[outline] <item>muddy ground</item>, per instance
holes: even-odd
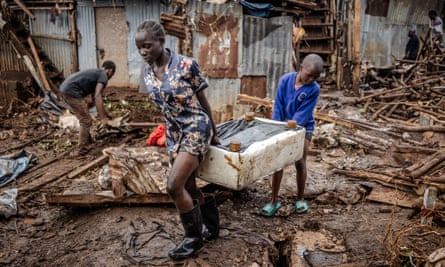
[[[128,133],[110,134],[97,141],[86,159],[71,155],[77,141],[77,133],[52,126],[43,112],[34,107],[17,103],[13,110],[2,115],[0,126],[1,137],[0,146],[3,155],[24,149],[35,154],[38,161],[13,182],[0,189],[18,188],[17,214],[7,218],[0,218],[0,266],[344,266],[408,266],[409,257],[403,257],[399,252],[401,245],[392,238],[398,230],[419,222],[419,210],[370,201],[365,198],[377,184],[369,181],[353,180],[349,177],[333,174],[332,169],[348,161],[352,164],[371,165],[380,158],[356,147],[312,147],[308,160],[308,178],[306,194],[310,207],[308,213],[296,215],[294,211],[295,196],[294,167],[287,167],[280,195],[283,206],[277,215],[271,218],[265,218],[258,215],[259,208],[269,199],[270,177],[262,179],[239,191],[231,190],[213,185],[202,188],[208,194],[214,194],[217,198],[221,224],[220,238],[205,244],[197,257],[181,262],[171,261],[167,256],[168,250],[181,240],[183,233],[175,207],[171,204],[130,205],[126,204],[113,204],[85,207],[72,207],[48,205],[45,200],[45,195],[59,193],[96,182],[100,168],[94,168],[77,177],[69,179],[67,173],[82,166],[100,156],[103,148],[119,145],[142,147],[152,128],[137,129]],[[130,89],[111,89],[107,91],[107,102],[116,116],[130,110],[132,121],[162,122],[159,113],[148,103],[146,98]],[[335,106],[336,112],[350,108],[346,106]],[[331,100],[322,97],[319,106]],[[328,161],[326,155],[336,160]],[[442,227],[436,222],[433,227]]]

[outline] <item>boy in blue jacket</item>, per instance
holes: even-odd
[[[308,210],[308,205],[304,198],[304,192],[307,175],[306,159],[314,128],[315,120],[313,115],[320,91],[320,87],[316,80],[320,75],[323,69],[323,60],[318,54],[309,54],[303,59],[300,72],[293,72],[285,74],[281,77],[279,82],[273,108],[272,115],[272,120],[282,121],[295,120],[299,126],[305,127],[306,131],[304,146],[303,157],[299,160],[295,162],[297,187],[298,188],[296,206],[296,214],[303,213]],[[282,205],[278,199],[278,194],[283,174],[283,168],[273,174],[272,181],[272,200],[260,209],[260,214],[268,217],[273,216]]]

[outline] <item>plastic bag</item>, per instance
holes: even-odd
[[[15,188],[11,189],[5,190],[0,194],[0,217],[2,217],[9,218],[9,217],[17,214],[17,205],[16,201],[18,190]]]
[[[26,170],[28,169],[29,165],[35,164],[37,161],[37,157],[32,153],[25,150],[21,150],[21,151],[11,154],[0,157],[0,187],[5,185],[12,181],[16,178]]]

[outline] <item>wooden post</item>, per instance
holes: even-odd
[[[14,1],[28,16],[34,20],[36,19],[35,17],[29,9],[22,3],[18,0],[14,0]]]
[[[27,40],[30,47],[36,64],[38,68],[39,73],[45,90],[49,90],[50,92],[51,88],[50,85],[47,79],[46,74],[43,68],[39,57],[35,46],[33,41],[31,37],[28,37]]]
[[[71,11],[70,18],[70,25],[71,39],[73,40],[72,45],[72,63],[73,61],[72,68],[72,72],[77,72],[79,69],[78,55],[77,38],[77,32],[75,15],[75,11]]]
[[[361,0],[355,0],[354,3],[354,14],[353,37],[353,71],[352,75],[353,81],[353,90],[359,93],[359,88],[360,68],[360,51],[361,45],[360,41],[361,37],[360,33],[361,19]]]

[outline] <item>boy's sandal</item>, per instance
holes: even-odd
[[[269,217],[273,216],[278,210],[281,206],[281,202],[279,200],[275,205],[271,203],[268,203],[263,206],[260,211],[260,215],[264,216]]]
[[[296,200],[295,210],[296,208],[296,213],[299,214],[307,212],[309,208],[308,205],[307,201],[303,200],[298,200],[297,202]]]

